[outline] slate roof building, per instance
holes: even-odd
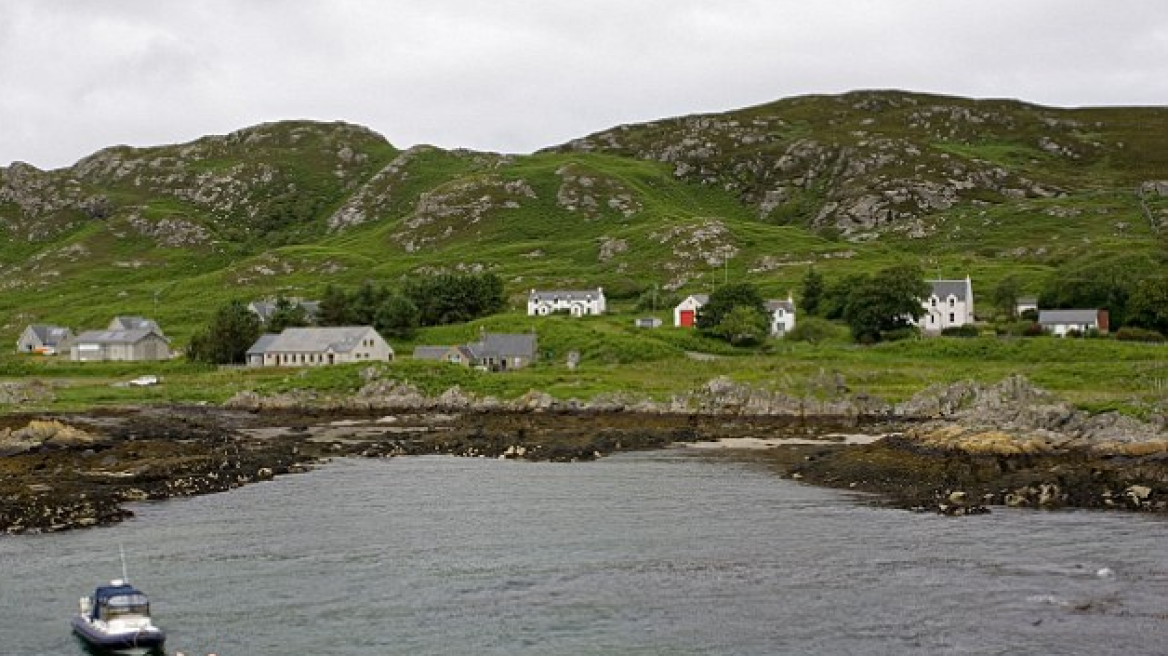
[[[495,371],[502,371],[526,367],[537,359],[537,336],[532,333],[484,333],[479,341],[457,346],[417,346],[413,353],[414,359],[440,361],[470,367],[481,367]]]
[[[793,297],[789,296],[786,300],[769,300],[765,302],[769,325],[769,332],[772,337],[782,337],[795,328],[796,318],[796,311]]]
[[[938,333],[947,328],[956,327],[974,323],[974,298],[971,280],[968,276],[962,280],[928,280],[931,290],[930,295],[921,301],[926,312],[919,320],[919,326],[925,333]]]
[[[256,315],[260,319],[261,323],[266,324],[270,321],[277,308],[277,300],[265,299],[267,300],[254,301],[248,304],[247,309]],[[319,313],[319,302],[315,301],[308,301],[294,298],[290,298],[288,301],[304,310],[305,316],[310,323],[315,323],[317,317]]]
[[[278,335],[266,334],[260,337],[247,352],[247,365],[252,366],[294,366],[298,367],[319,366],[357,362],[392,361],[395,353],[386,340],[371,326],[353,326],[349,327],[312,327],[288,328]]]
[[[70,346],[70,359],[78,362],[95,361],[156,361],[170,359],[171,353],[167,339],[159,332],[153,328],[128,330],[120,329],[86,331],[77,336]]]
[[[1038,323],[1042,326],[1043,330],[1056,336],[1063,337],[1072,332],[1083,334],[1093,330],[1106,334],[1109,330],[1109,314],[1107,310],[1101,309],[1053,309],[1053,310],[1039,310]]]
[[[16,347],[18,353],[34,353],[46,355],[51,355],[68,352],[74,336],[72,330],[65,327],[47,324],[31,324],[25,329],[17,340]]]
[[[128,315],[122,315],[113,318],[107,328],[108,331],[152,331],[163,337],[166,337],[157,322],[140,316]]]
[[[594,290],[564,290],[542,291],[532,289],[529,295],[526,313],[530,316],[544,316],[555,313],[564,312],[575,317],[590,315],[598,315],[606,313],[606,300],[604,296],[603,289],[598,287]]]

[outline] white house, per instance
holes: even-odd
[[[540,291],[532,289],[529,295],[526,313],[530,316],[544,316],[559,312],[565,312],[575,317],[590,315],[598,315],[606,313],[606,300],[603,293],[603,289],[598,287],[594,290],[572,290]]]
[[[1063,337],[1073,330],[1082,334],[1094,329],[1105,334],[1109,329],[1109,314],[1107,310],[1097,309],[1058,309],[1054,310],[1040,310],[1038,322],[1044,330],[1056,336]]]
[[[702,294],[693,294],[682,300],[674,309],[674,326],[691,328],[696,326],[697,313],[709,300],[708,295]]]
[[[165,335],[159,325],[156,321],[139,316],[129,315],[120,315],[113,318],[107,328],[106,331],[144,331],[153,332],[165,338]]]
[[[765,304],[768,315],[771,337],[782,337],[795,328],[796,316],[794,298],[790,296],[785,300],[768,300]]]
[[[347,327],[289,328],[277,335],[265,334],[247,351],[247,365],[252,366],[293,366],[302,367],[373,361],[391,361],[395,355],[393,349],[375,329],[369,326]]]
[[[921,302],[926,312],[919,321],[919,327],[926,333],[938,333],[945,329],[974,323],[974,299],[971,281],[968,276],[962,280],[930,280],[931,294]]]

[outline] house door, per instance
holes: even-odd
[[[681,310],[679,315],[681,327],[694,327],[696,310]]]

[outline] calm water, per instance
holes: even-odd
[[[0,653],[80,655],[66,624],[79,596],[119,572],[118,544],[126,545],[132,580],[152,595],[156,619],[171,633],[168,649],[225,656],[431,654],[565,655],[884,654],[1168,654],[1168,522],[1153,517],[1079,512],[1043,513],[1000,510],[988,516],[954,519],[877,508],[862,497],[782,481],[758,466],[715,455],[672,450],[615,457],[588,464],[546,464],[432,457],[338,461],[318,470],[219,495],[136,506],[138,518],[121,526],[55,535],[0,538]]]

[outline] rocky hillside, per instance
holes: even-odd
[[[813,262],[832,277],[911,258],[944,275],[975,275],[985,286],[1023,266],[1031,286],[1069,258],[1113,252],[1163,262],[1168,213],[1168,108],[1049,109],[1012,101],[984,101],[895,92],[861,92],[835,96],[808,96],[722,114],[685,117],[611,129],[531,155],[513,156],[419,146],[402,151],[368,129],[343,123],[283,122],[262,125],[185,144],[147,148],[112,147],[60,170],[44,171],[19,163],[0,169],[0,330],[11,335],[32,320],[82,327],[102,324],[111,313],[151,313],[184,334],[226,297],[320,293],[324,285],[451,269],[496,271],[518,298],[531,285],[604,285],[617,297],[629,298],[650,288],[703,290],[730,277],[748,277],[769,292],[786,293]]]
[[[1168,193],[1168,109],[1055,109],[1002,100],[976,100],[895,92],[858,92],[837,96],[808,96],[723,114],[692,116],[612,129],[570,142],[554,152],[601,152],[667,163],[677,178],[733,192],[765,222],[804,222],[815,229],[832,229],[851,239],[871,239],[889,231],[921,236],[937,228],[929,218],[958,206],[977,207],[1028,200],[1064,199],[1117,190],[1159,198]],[[1150,219],[1159,226],[1168,224],[1168,212],[1162,206]]]

